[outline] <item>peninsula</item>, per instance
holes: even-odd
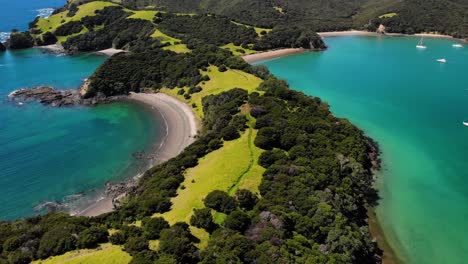
[[[317,98],[290,89],[288,83],[275,77],[265,66],[254,66],[248,63],[303,51],[322,52],[327,45],[317,32],[352,29],[357,23],[360,29],[375,32],[378,26],[386,24],[389,31],[410,34],[429,30],[460,37],[467,37],[448,21],[442,29],[425,20],[413,21],[409,15],[415,7],[438,5],[432,1],[413,0],[395,4],[402,13],[389,15],[387,8],[373,7],[366,0],[345,4],[337,0],[338,10],[309,4],[316,1],[291,1],[278,5],[263,1],[242,0],[241,6],[222,0],[206,5],[199,1],[184,3],[180,1],[70,1],[48,18],[37,18],[26,32],[13,32],[6,46],[11,49],[58,45],[68,54],[103,51],[112,56],[93,73],[80,93],[67,94],[47,88],[32,93],[45,92],[53,95],[52,104],[77,96],[79,104],[87,100],[98,102],[112,98],[145,104],[165,123],[166,135],[155,148],[156,162],[127,191],[101,201],[74,216],[60,212],[0,223],[0,262],[27,263],[34,261],[60,262],[72,258],[80,262],[139,263],[382,263],[382,253],[369,230],[368,209],[377,206],[378,195],[374,187],[374,172],[379,169],[379,150],[377,144],[349,121],[332,115],[328,104]],[[451,22],[460,20],[460,12],[454,12]],[[20,90],[12,96],[28,94],[32,91]],[[324,20],[310,20],[312,12]],[[397,28],[403,21],[409,27]]]

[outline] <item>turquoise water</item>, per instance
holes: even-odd
[[[6,100],[8,93],[19,88],[43,84],[50,85],[60,89],[77,88],[107,57],[92,55],[68,56],[57,56],[43,53],[35,48],[14,52],[0,53],[0,219],[12,219],[34,214],[32,207],[43,201],[62,201],[65,196],[83,192],[88,195],[98,193],[89,191],[103,188],[105,182],[111,180],[115,181],[136,174],[147,166],[147,161],[138,161],[132,157],[132,153],[149,149],[157,136],[158,125],[153,116],[141,106],[127,103],[119,103],[94,107],[55,108],[43,106],[36,103],[26,103],[22,105]]]
[[[329,103],[333,112],[338,116],[348,118],[380,143],[383,153],[383,168],[378,182],[382,199],[377,210],[378,219],[390,244],[405,263],[418,264],[465,263],[468,258],[468,178],[468,127],[461,125],[464,120],[468,121],[468,48],[456,49],[451,46],[455,41],[444,39],[426,39],[427,50],[416,50],[417,38],[403,37],[338,37],[326,39],[330,50],[324,52],[295,55],[263,63],[277,76],[288,80],[293,88],[321,98]],[[438,58],[446,58],[448,62],[444,64],[436,63]]]

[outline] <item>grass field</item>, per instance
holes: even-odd
[[[262,31],[268,32],[267,33],[272,31],[272,29],[263,28],[255,27],[248,25],[240,23],[233,21],[231,21],[232,23],[250,28],[254,28],[255,31],[259,37],[263,36],[261,34]]]
[[[248,49],[242,48],[244,47],[234,45],[233,43],[231,43],[221,46],[221,48],[229,50],[235,55],[237,56],[238,55],[251,54],[257,52],[254,50]],[[242,50],[246,53],[242,53],[237,50]]]
[[[89,31],[86,27],[83,27],[82,31],[78,32],[80,33],[73,34],[66,36],[57,36],[58,43],[60,44],[65,41],[69,38],[71,37],[80,35],[85,33]]]
[[[172,37],[165,34],[159,30],[157,30],[150,36],[157,39],[162,43],[170,43],[171,45],[175,45],[176,42],[180,42],[180,40]]]
[[[184,188],[179,188],[177,196],[172,199],[172,210],[161,215],[171,224],[181,221],[189,222],[194,208],[204,208],[203,199],[210,192],[214,190],[223,190],[233,195],[237,189],[242,188],[258,193],[258,189],[264,170],[257,162],[262,150],[253,145],[257,131],[253,129],[254,119],[248,114],[248,110],[244,107],[242,112],[248,117],[248,128],[239,139],[226,142],[222,148],[210,153],[199,160],[199,164],[194,168],[187,170],[183,184]],[[182,95],[177,95],[178,89],[162,89],[163,92],[178,98],[190,104],[196,103],[198,107],[193,110],[202,119],[201,99],[207,95],[220,93],[238,87],[253,92],[258,87],[262,80],[250,74],[230,69],[225,72],[220,72],[216,66],[210,66],[206,72],[202,72],[210,77],[210,81],[200,85],[204,89],[199,93],[193,94],[189,100],[184,99]],[[191,227],[192,234],[200,239],[199,247],[204,249],[210,236],[206,231],[195,227]],[[225,219],[225,214],[214,213],[215,222],[220,223]]]
[[[48,18],[41,18],[37,23],[37,27],[42,30],[43,33],[49,31],[53,32],[61,25],[71,21],[77,21],[81,19],[86,16],[91,16],[95,15],[95,10],[100,10],[108,6],[117,6],[117,4],[109,2],[99,1],[95,1],[78,6],[78,10],[76,14],[72,17],[67,17],[66,15],[68,11],[61,12],[57,14],[53,15]]]
[[[384,14],[380,16],[378,17],[380,18],[390,18],[398,15],[396,14],[398,13],[386,13],[388,14]]]
[[[128,19],[140,19],[147,20],[151,22],[152,22],[155,16],[158,12],[159,11],[149,10],[141,10],[137,11],[133,10],[129,10],[127,11],[135,13],[127,18]]]
[[[198,117],[202,119],[203,115],[201,104],[202,97],[212,94],[216,94],[235,88],[242,88],[250,92],[252,92],[259,86],[262,81],[261,79],[253,75],[237,70],[230,69],[225,72],[220,72],[216,66],[210,66],[207,71],[202,74],[210,76],[210,81],[200,84],[203,89],[201,92],[193,94],[191,98],[187,100],[181,95],[177,94],[180,89],[169,89],[165,88],[160,91],[178,98],[190,105],[195,104],[197,106],[194,110]]]
[[[128,253],[124,252],[120,246],[117,246],[106,243],[107,244],[102,244],[100,248],[94,249],[88,249],[76,250],[68,252],[62,255],[51,257],[49,259],[32,262],[38,264],[79,264],[83,263],[92,264],[126,264],[131,261],[131,257]]]
[[[191,169],[187,170],[183,184],[184,188],[178,189],[178,195],[171,200],[173,204],[172,209],[168,212],[158,216],[162,216],[171,224],[182,221],[189,223],[194,208],[204,208],[203,200],[212,190],[222,190],[227,192],[232,195],[239,189],[248,189],[254,192],[258,193],[258,189],[264,170],[257,162],[262,150],[258,148],[253,144],[257,131],[253,129],[254,119],[248,114],[249,123],[249,128],[244,132],[240,138],[232,141],[225,142],[223,147],[210,153],[199,160],[199,165]],[[201,240],[200,247],[202,248],[206,245],[208,238],[208,233],[204,230],[192,227],[191,230],[193,234]],[[220,223],[224,219],[225,215],[216,213],[214,216],[216,222]]]
[[[191,52],[191,50],[184,44],[176,44],[174,45],[167,46],[162,48],[165,50],[169,50],[173,51],[177,53],[184,53]]]

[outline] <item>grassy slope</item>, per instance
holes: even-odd
[[[164,49],[173,51],[177,53],[186,53],[192,51],[184,44],[175,44],[181,42],[181,40],[170,36],[162,32],[158,29],[150,36],[157,39],[162,43],[165,44],[165,43],[169,43],[170,45],[163,48]]]
[[[49,31],[53,32],[61,25],[71,21],[77,21],[81,20],[84,16],[91,16],[95,15],[95,10],[100,10],[108,6],[117,6],[117,4],[101,1],[95,1],[78,6],[78,10],[76,14],[72,17],[67,17],[66,15],[68,11],[61,12],[52,16],[48,18],[41,18],[37,23],[38,28],[42,30],[43,33]],[[62,19],[64,21],[62,24]]]
[[[96,249],[88,249],[76,250],[65,253],[65,254],[34,262],[32,263],[43,264],[56,264],[60,263],[75,264],[83,263],[96,264],[125,264],[130,262],[131,257],[128,253],[124,252],[120,246],[110,245],[112,244],[102,244],[100,248]]]
[[[178,89],[167,89],[165,88],[160,91],[176,97],[186,102],[191,106],[194,102],[197,106],[194,110],[198,117],[202,118],[203,116],[201,105],[201,99],[206,96],[212,94],[217,94],[231,89],[236,87],[245,89],[251,92],[255,90],[258,87],[262,80],[250,74],[237,70],[229,70],[225,72],[219,72],[217,67],[213,66],[210,66],[207,72],[203,72],[210,77],[210,81],[200,85],[204,89],[200,92],[192,95],[191,99],[187,100],[181,95],[177,95]]]
[[[258,158],[263,151],[252,144],[257,132],[253,129],[254,119],[248,115],[249,121],[248,123],[249,127],[242,135],[239,139],[226,142],[222,148],[210,153],[199,161],[199,165],[187,171],[184,183],[183,182],[184,189],[179,189],[178,194],[172,201],[173,203],[172,210],[162,215],[171,224],[181,221],[189,222],[194,208],[204,208],[202,199],[210,192],[214,190],[224,190],[233,195],[238,188],[248,189],[257,192],[264,169],[257,164]],[[211,65],[206,73],[211,80],[202,85],[203,91],[193,95],[191,99],[185,100],[182,95],[177,95],[178,89],[164,89],[161,91],[185,101],[189,104],[195,103],[199,106],[194,110],[199,117],[203,117],[201,106],[201,98],[211,94],[217,94],[236,87],[244,88],[250,92],[256,91],[255,90],[261,82],[261,79],[249,74],[236,70],[229,70],[225,72],[219,72],[217,67]],[[206,246],[209,237],[208,233],[201,229],[191,227],[192,233],[201,240],[200,247]],[[224,216],[220,214],[215,214],[215,218],[218,223]],[[247,110],[243,112],[247,115]]]
[[[241,25],[246,27],[251,28],[253,27],[258,36],[261,37],[261,32],[264,31],[268,33],[269,32],[273,30],[271,29],[265,28],[255,27],[248,25],[233,21],[230,21],[233,23],[237,25]]]
[[[126,8],[126,11],[129,11],[135,13],[127,18],[134,19],[140,19],[147,20],[152,22],[155,16],[158,12],[159,11],[147,10],[142,10],[138,11],[132,10],[127,10]]]
[[[212,190],[223,190],[233,195],[238,188],[247,189],[257,192],[264,169],[256,163],[262,151],[253,144],[257,131],[253,129],[254,119],[249,116],[249,127],[238,140],[225,142],[222,148],[210,153],[199,161],[199,165],[194,168],[188,170],[183,183],[184,189],[179,189],[176,197],[172,199],[172,210],[162,215],[170,224],[182,221],[189,223],[194,208],[204,208],[203,200]],[[192,227],[192,233],[201,240],[200,247],[206,246],[208,235],[204,230]],[[220,214],[215,214],[218,223],[224,216]]]
[[[251,54],[256,52],[255,50],[247,49],[240,47],[242,46],[237,46],[232,43],[231,43],[221,46],[221,48],[229,50],[235,55],[238,56],[246,54]],[[245,52],[244,54],[236,50],[243,50]]]

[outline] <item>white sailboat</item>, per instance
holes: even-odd
[[[468,122],[463,122],[464,127],[465,126],[468,126]]]
[[[459,48],[463,48],[463,45],[461,44],[453,44],[452,47]]]
[[[416,47],[416,48],[421,49],[426,49],[427,48],[423,43],[423,37],[421,37],[420,41],[419,41],[417,46]]]
[[[441,59],[437,59],[437,62],[444,63],[448,62],[447,61],[447,60],[443,58]]]

